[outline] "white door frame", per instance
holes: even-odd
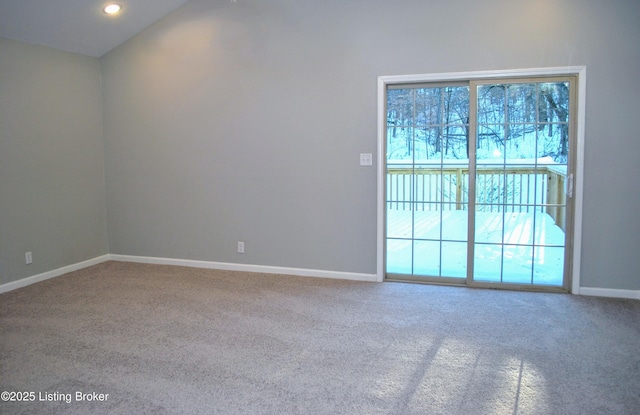
[[[573,66],[571,67],[539,68],[507,70],[405,75],[385,76],[378,77],[378,99],[377,166],[377,268],[376,275],[377,281],[383,282],[385,274],[384,252],[385,200],[385,177],[386,155],[385,147],[386,127],[386,93],[388,85],[415,83],[457,81],[467,81],[481,79],[572,75],[577,77],[578,97],[577,101],[576,140],[575,152],[576,160],[574,187],[574,211],[573,244],[570,291],[575,294],[579,294],[580,282],[580,271],[582,216],[585,130],[586,96],[586,66]]]

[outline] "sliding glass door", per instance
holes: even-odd
[[[574,135],[572,97],[575,86],[573,77],[549,78],[474,80],[463,82],[388,85],[386,92],[385,239],[385,278],[489,286],[545,287],[567,289],[568,262],[566,253],[571,240],[565,236],[572,223],[572,139]]]

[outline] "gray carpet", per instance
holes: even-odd
[[[526,414],[640,414],[640,301],[394,283],[368,283],[113,262],[109,262],[0,295],[0,391],[35,392],[35,402],[0,402],[1,414]],[[76,392],[105,394],[105,401],[76,401]]]

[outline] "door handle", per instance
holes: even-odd
[[[572,198],[573,196],[573,188],[574,176],[573,174],[569,174],[566,178],[565,183],[565,193],[567,197]]]

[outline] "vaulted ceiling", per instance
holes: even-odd
[[[100,57],[138,33],[151,24],[185,4],[189,0],[118,0],[112,1],[121,5],[123,9],[116,15],[107,15],[103,10],[104,6],[111,2],[103,0],[0,0],[0,36],[95,57]]]

